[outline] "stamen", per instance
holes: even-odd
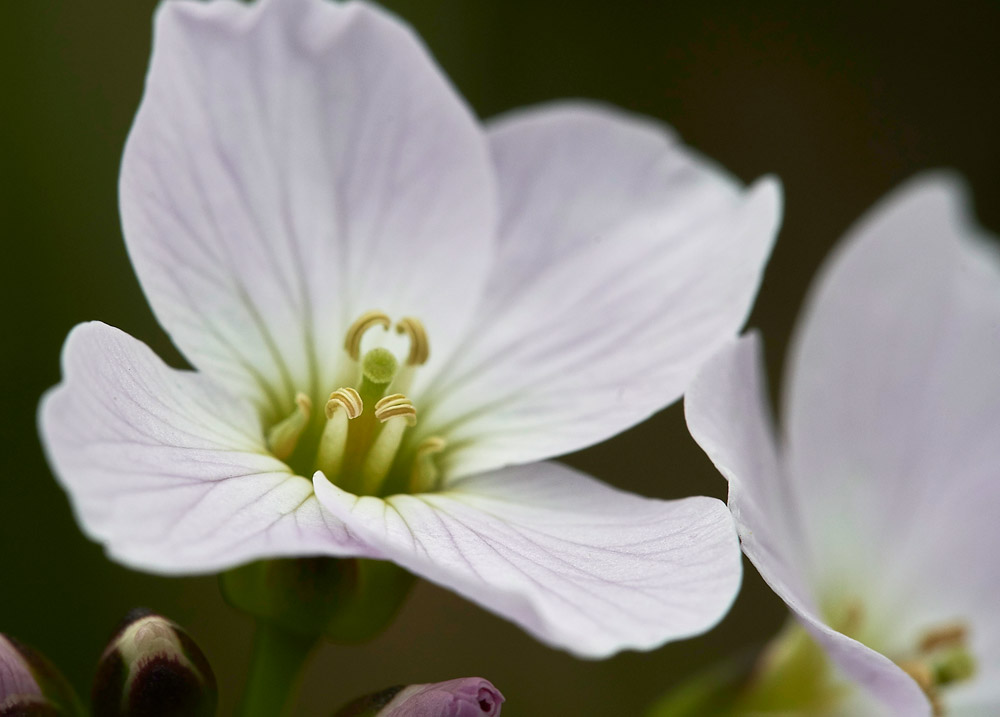
[[[407,419],[407,424],[412,427],[416,422],[416,410],[411,401],[405,395],[397,393],[385,397],[378,401],[375,407],[374,411],[376,419],[383,423],[391,418],[401,416]]]
[[[429,357],[429,341],[423,325],[419,319],[412,317],[405,317],[396,322],[396,331],[401,334],[406,332],[410,342],[409,353],[406,361],[407,365],[416,366],[425,364]]]
[[[914,679],[927,696],[932,705],[933,714],[937,717],[944,714],[941,698],[942,689],[955,683],[965,681],[973,677],[976,671],[976,660],[966,647],[968,634],[967,628],[959,622],[940,626],[928,631],[919,641],[915,656],[898,662],[899,667]]]
[[[356,361],[360,359],[360,348],[363,335],[371,328],[377,325],[387,329],[391,326],[391,319],[382,312],[373,310],[363,313],[349,328],[345,337],[344,347],[349,356]]]
[[[344,387],[332,392],[325,407],[325,412],[328,419],[332,418],[335,412],[340,408],[344,409],[349,419],[357,418],[363,411],[363,402],[357,391],[351,387]]]
[[[965,625],[961,624],[953,624],[936,628],[930,631],[921,639],[918,649],[920,653],[927,653],[943,647],[952,647],[964,644],[967,638],[967,629]]]
[[[308,425],[312,407],[311,400],[304,393],[297,393],[295,399],[296,407],[291,414],[280,422],[271,427],[267,436],[267,442],[272,454],[280,460],[285,460],[293,453],[301,434]]]
[[[420,443],[416,450],[412,464],[409,489],[412,494],[433,491],[437,486],[439,472],[433,457],[442,452],[447,445],[445,439],[435,436],[431,436]]]
[[[357,391],[350,387],[344,387],[332,393],[325,407],[327,422],[322,433],[316,459],[316,467],[332,482],[339,475],[342,465],[349,432],[349,421],[359,416],[363,411],[363,402]]]
[[[368,495],[376,495],[391,468],[406,428],[416,424],[416,409],[409,400],[401,394],[393,394],[382,399],[376,404],[374,414],[377,420],[383,424],[369,451],[362,469],[361,484],[362,493]]]

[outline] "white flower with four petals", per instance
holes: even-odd
[[[64,381],[43,398],[40,421],[48,454],[86,532],[125,565],[171,574],[217,571],[257,558],[304,555],[355,556],[391,560],[506,617],[547,643],[595,658],[625,648],[646,649],[709,629],[728,610],[742,573],[735,529],[723,503],[703,496],[669,502],[628,495],[545,459],[603,441],[678,399],[701,363],[738,332],[748,313],[780,220],[780,189],[770,178],[748,189],[682,145],[663,126],[597,105],[562,104],[515,112],[481,127],[409,29],[372,5],[304,0],[263,0],[259,3],[166,1],[156,13],[153,54],[143,100],[125,149],[119,186],[127,249],[155,314],[195,371],[170,369],[142,343],[102,323],[75,327],[63,351]]]

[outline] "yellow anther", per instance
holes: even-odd
[[[357,391],[351,387],[343,387],[331,393],[325,407],[325,412],[328,419],[332,418],[335,412],[339,409],[343,409],[349,419],[357,418],[363,411],[363,402]]]
[[[921,640],[918,647],[919,652],[924,653],[928,653],[936,650],[940,648],[961,646],[965,644],[967,640],[967,629],[965,625],[959,624],[943,625],[928,632],[927,632]]]
[[[401,334],[406,333],[410,340],[409,352],[406,363],[412,366],[421,365],[427,362],[429,355],[429,341],[422,322],[418,319],[411,317],[405,317],[396,322],[396,331]]]
[[[397,393],[386,396],[378,401],[375,406],[374,413],[376,419],[383,423],[394,417],[405,417],[407,424],[411,426],[415,425],[417,412],[411,401],[402,394]]]
[[[424,457],[439,453],[445,449],[447,442],[443,438],[436,436],[431,436],[420,443],[416,450],[416,457]]]
[[[391,319],[381,311],[372,310],[366,312],[353,322],[345,335],[344,349],[353,360],[360,360],[360,351],[362,338],[369,329],[377,325],[387,329],[391,326]]]

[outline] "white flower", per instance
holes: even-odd
[[[566,104],[514,113],[481,128],[409,29],[373,6],[304,0],[267,0],[253,5],[168,1],[159,8],[146,92],[125,149],[119,187],[127,248],[155,314],[197,371],[168,369],[144,344],[99,322],[74,328],[63,352],[64,381],[43,400],[40,425],[50,457],[86,532],[124,564],[164,573],[212,572],[260,557],[318,554],[389,559],[514,621],[542,640],[590,657],[649,647],[706,630],[727,611],[740,582],[740,559],[733,522],[721,502],[700,497],[667,503],[624,494],[560,465],[533,462],[602,441],[677,399],[701,362],[740,330],[780,221],[780,188],[768,179],[748,191],[659,126],[600,106]]]
[[[731,483],[729,501],[748,557],[843,672],[894,715],[1000,715],[1000,567],[996,555],[1000,523],[1000,264],[971,218],[961,184],[946,176],[932,175],[912,182],[883,202],[852,231],[821,276],[804,313],[789,360],[781,433],[776,437],[771,427],[757,336],[743,338],[711,360],[687,392],[686,411],[691,432]]]

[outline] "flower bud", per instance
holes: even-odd
[[[81,714],[79,703],[70,686],[53,665],[40,654],[10,638],[0,635],[0,717],[67,717]]]
[[[101,657],[91,696],[93,714],[103,717],[209,717],[215,714],[217,691],[215,677],[203,653],[183,629],[174,623],[147,610],[137,609],[129,613]]]
[[[342,708],[334,717],[494,717],[500,714],[504,697],[489,681],[481,678],[461,678],[445,682],[392,687],[354,701]]]

